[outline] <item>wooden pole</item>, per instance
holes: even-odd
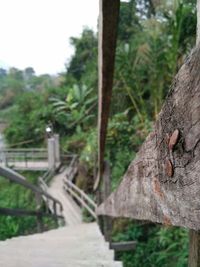
[[[43,232],[44,229],[43,224],[42,216],[43,215],[39,214],[37,216],[37,232],[39,233]],[[40,196],[37,192],[35,195],[36,204],[36,208],[38,212],[39,211],[41,207],[42,203],[41,194]]]
[[[104,162],[104,166],[103,181],[102,187],[98,189],[96,193],[97,199],[97,205],[99,205],[107,199],[111,192],[111,186],[110,171],[110,167],[108,162]],[[98,223],[101,231],[104,236],[106,241],[109,242],[111,242],[112,221],[112,220],[110,216],[102,215],[104,216],[98,216]]]
[[[108,198],[111,193],[111,183],[110,170],[110,166],[108,162],[106,161],[104,164],[103,184],[103,201],[104,201]],[[103,216],[103,230],[105,239],[107,242],[111,242],[112,228],[112,218],[108,216]]]
[[[111,100],[113,81],[114,72],[115,54],[117,39],[117,28],[119,13],[120,4],[120,0],[100,0],[99,28],[99,44],[98,53],[99,61],[98,65],[99,75],[99,97],[98,120],[98,175],[94,186],[94,190],[97,190],[101,179],[103,175],[103,171],[104,157],[106,137],[107,127]]]

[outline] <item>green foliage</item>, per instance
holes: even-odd
[[[17,98],[18,97],[25,92],[30,91],[42,91],[49,88],[54,87],[57,85],[57,77],[50,77],[52,76],[46,74],[44,75],[36,76],[35,73],[34,69],[30,67],[29,67],[22,71],[16,68],[10,68],[8,71],[1,68],[0,71],[0,109],[3,109],[8,107],[14,104]]]
[[[32,145],[41,142],[41,139],[44,138],[45,131],[45,127],[48,121],[52,118],[52,113],[50,107],[45,104],[45,99],[40,95],[34,92],[25,93],[18,99],[16,112],[13,115],[10,122],[10,126],[5,130],[5,136],[9,144],[13,144],[28,140],[34,140]]]
[[[82,210],[83,222],[89,223],[94,222],[94,219],[91,215],[86,208],[83,208]]]
[[[82,33],[81,38],[76,38],[72,37],[71,40],[71,45],[73,45],[75,52],[67,66],[67,71],[65,85],[70,86],[77,83],[79,85],[85,85],[90,88],[98,87],[97,86],[97,39],[93,31],[87,28],[85,28]]]
[[[117,110],[123,111],[131,106],[132,112],[136,113],[145,126],[145,120],[155,118],[160,110],[163,100],[169,89],[173,77],[178,69],[182,64],[185,57],[191,50],[195,43],[196,22],[195,9],[193,4],[183,4],[182,1],[175,1],[177,5],[173,5],[174,1],[168,1],[168,3],[159,8],[155,16],[148,18],[139,18],[135,13],[135,8],[132,0],[128,3],[123,3],[120,14],[123,23],[119,29],[119,38],[117,50],[115,79],[113,96],[114,98],[112,109],[114,114]],[[130,17],[135,25],[134,30],[130,31]],[[122,38],[123,34],[127,32],[128,39]]]
[[[141,123],[137,115],[130,120],[126,112],[122,113],[118,113],[114,116],[110,122],[108,127],[107,140],[107,148],[106,152],[107,158],[111,164],[112,172],[112,189],[114,190],[119,184],[121,180],[123,175],[127,169],[129,164],[133,159],[141,144],[144,140],[147,134],[151,128],[151,123],[148,121],[145,122],[145,130],[143,127],[144,123]]]
[[[97,148],[97,131],[96,129],[89,132],[86,137],[86,142],[84,147],[81,152],[80,156],[80,160],[85,163],[88,167],[88,169],[94,170],[93,169],[94,167],[96,162]]]
[[[22,208],[31,210],[35,208],[34,196],[31,192],[16,184],[10,182],[4,178],[0,176],[0,187],[1,193],[0,206],[7,208]],[[0,216],[0,239],[3,240],[15,236],[28,233],[36,230],[36,220],[31,217],[22,217]],[[35,183],[37,178],[33,175],[29,180]]]
[[[1,194],[0,203],[0,207],[18,209],[32,210],[36,210],[35,194],[29,190],[17,184],[10,182],[4,178],[0,176],[0,186]],[[8,216],[0,215],[0,240],[5,240],[5,239],[21,235],[25,235],[37,232],[37,224],[36,217],[26,216],[22,217]],[[37,185],[37,179],[41,173],[38,172],[25,172],[21,173],[28,179],[28,181],[36,185]],[[53,228],[55,228],[55,224],[53,220],[48,218],[43,218],[43,222],[44,226],[47,230]]]
[[[72,129],[78,126],[84,128],[92,124],[93,120],[92,120],[95,116],[93,112],[97,105],[96,100],[97,102],[97,96],[93,96],[91,95],[93,91],[92,89],[89,90],[86,86],[82,86],[74,85],[73,88],[68,89],[67,96],[65,100],[65,101],[60,100],[57,98],[51,98],[50,100],[52,103],[55,111],[58,116],[65,116],[66,120],[66,126],[68,129]]]
[[[54,126],[54,130],[60,133],[65,132],[66,128],[65,125],[65,121],[63,117],[56,114],[54,112],[53,106],[49,104],[49,98],[53,96],[57,90],[50,90],[43,92],[38,93],[34,91],[27,92],[21,95],[17,100],[15,106],[15,111],[9,118],[9,126],[4,133],[7,140],[9,144],[13,144],[18,143],[32,139],[31,146],[37,146],[44,143],[45,137],[45,130],[46,126],[50,121]]]
[[[162,227],[153,225],[149,225],[141,226],[136,224],[132,223],[128,225],[127,229],[119,233],[115,233],[114,241],[138,241],[135,250],[130,252],[123,252],[117,254],[117,258],[123,261],[125,267],[155,267],[187,267],[188,249],[188,231],[184,229],[176,228]]]

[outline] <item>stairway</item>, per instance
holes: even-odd
[[[82,220],[81,208],[77,204],[70,195],[63,190],[63,180],[70,168],[65,168],[62,172],[55,176],[46,191],[61,202],[63,207],[63,215],[67,226],[42,233],[25,236],[21,236],[10,239],[4,241],[0,241],[0,267],[122,267],[122,263],[114,261],[114,251],[109,249],[109,244],[105,242],[103,237],[96,222],[94,223],[83,223]],[[6,170],[10,175],[12,174],[10,170]],[[19,181],[21,177],[17,177]],[[49,206],[50,209],[54,207]],[[3,173],[5,174],[5,169]]]
[[[6,240],[0,242],[0,266],[5,267],[122,267],[122,262],[114,262],[114,252],[109,249],[109,244],[105,242],[104,238],[102,236],[96,223],[90,223],[88,224],[82,223],[74,226],[68,226],[42,233],[28,236],[22,236]]]

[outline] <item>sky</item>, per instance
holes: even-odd
[[[55,74],[65,70],[65,63],[67,63],[72,55],[73,49],[70,45],[69,37],[79,37],[84,27],[87,26],[97,32],[97,22],[99,10],[99,0],[0,0],[0,67],[7,68],[12,67],[16,67],[22,70],[28,67],[33,67],[37,74],[45,74],[43,73]]]

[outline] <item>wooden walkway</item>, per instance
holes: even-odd
[[[63,179],[66,177],[67,173],[71,170],[68,168],[66,168],[63,172],[55,176],[52,181],[47,191],[47,192],[53,196],[61,202],[63,206],[63,215],[65,219],[66,224],[69,225],[76,225],[81,223],[82,219],[81,210],[80,208],[66,192],[63,188]]]
[[[48,170],[50,168],[49,164],[48,155],[48,151],[47,149],[39,148],[22,148],[24,149],[17,148],[15,149],[4,148],[0,149],[0,166],[4,167],[8,167],[13,169],[15,170],[19,170],[44,171]],[[55,161],[55,165],[59,163]]]
[[[25,162],[21,161],[17,161],[17,162],[10,163],[9,162],[8,167],[15,169],[13,170],[19,170],[24,171],[22,170],[39,171],[44,171],[48,170],[49,166],[47,161],[31,161]]]

